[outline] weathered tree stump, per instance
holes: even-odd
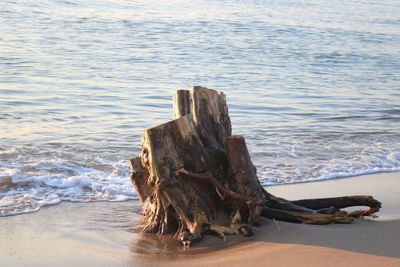
[[[189,246],[194,242],[200,240],[204,234],[215,234],[223,238],[226,234],[241,234],[248,236],[253,234],[252,225],[258,225],[258,219],[262,216],[267,218],[296,223],[321,224],[336,223],[350,223],[353,218],[371,214],[379,210],[382,204],[370,196],[351,196],[321,199],[314,199],[291,201],[276,197],[267,192],[260,184],[243,136],[231,136],[231,125],[224,93],[201,87],[194,87],[189,90],[178,90],[174,96],[174,120],[144,131],[142,138],[142,151],[140,156],[131,160],[132,179],[142,204],[146,225],[143,231],[158,234],[172,234],[185,246]],[[370,209],[348,213],[339,209],[352,206],[366,206]]]

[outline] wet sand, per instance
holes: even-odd
[[[347,225],[301,225],[265,220],[254,237],[247,238],[243,237],[229,236],[226,241],[210,236],[192,248],[186,250],[176,245],[175,241],[168,237],[157,238],[152,235],[138,233],[141,226],[140,206],[137,201],[119,202],[69,203],[46,207],[36,213],[0,218],[0,266],[189,266],[351,266],[400,266],[400,173],[387,173],[320,182],[269,187],[268,191],[279,196],[291,199],[363,194],[372,195],[383,203],[383,209],[378,213],[379,218],[359,220]]]

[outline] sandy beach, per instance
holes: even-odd
[[[344,225],[333,224],[329,225],[302,225],[264,220],[256,235],[250,238],[230,236],[224,241],[215,237],[209,236],[195,246],[186,250],[176,245],[175,241],[167,237],[156,238],[152,235],[140,234],[141,221],[139,201],[115,202],[68,203],[45,207],[35,213],[0,218],[0,266],[189,266],[351,266],[400,266],[400,173],[385,173],[319,182],[268,187],[268,191],[276,195],[290,199],[337,196],[344,195],[372,195],[383,203],[383,209],[377,214],[379,218],[368,218]]]

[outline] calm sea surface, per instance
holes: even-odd
[[[129,179],[130,173],[127,160],[139,154],[142,129],[164,123],[172,118],[172,94],[174,90],[200,85],[226,92],[234,133],[245,136],[260,179],[264,185],[322,180],[378,172],[400,171],[400,2],[396,0],[370,0],[348,1],[330,0],[208,1],[62,0],[1,0],[0,5],[0,216],[32,212],[43,206],[63,201],[128,200],[136,197]]]

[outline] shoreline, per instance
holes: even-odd
[[[275,266],[349,266],[400,266],[400,173],[382,173],[348,178],[296,184],[268,186],[267,190],[276,196],[292,199],[325,197],[347,195],[372,195],[384,204],[377,217],[357,220],[351,224],[307,225],[276,222],[265,219],[254,237],[228,236],[225,241],[212,236],[205,237],[203,241],[186,250],[176,245],[175,241],[168,237],[156,237],[152,235],[139,233],[141,226],[140,201],[113,202],[67,203],[44,207],[39,212],[0,218],[0,266],[72,266],[188,266],[241,266],[245,265],[260,266],[270,265]]]
[[[378,175],[383,174],[399,173],[400,171],[400,170],[396,170],[394,171],[378,171],[374,172],[372,171],[362,172],[359,174],[348,174],[340,176],[335,176],[328,178],[318,178],[311,180],[302,180],[294,182],[278,184],[276,183],[263,185],[263,187],[267,187],[270,188],[276,186],[292,185],[296,185],[306,183],[311,183],[328,181],[332,181],[346,179],[350,179],[362,176]]]

